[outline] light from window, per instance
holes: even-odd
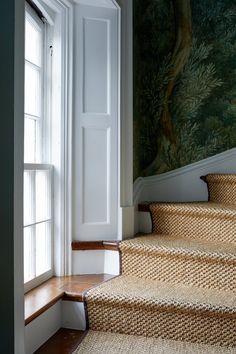
[[[52,220],[52,166],[44,163],[46,154],[45,147],[49,144],[43,144],[45,129],[48,125],[48,121],[49,117],[45,109],[45,79],[46,75],[45,64],[45,40],[46,26],[31,9],[26,11],[25,30],[25,117],[24,140],[24,160],[25,164],[24,173],[24,282],[27,283],[34,280],[52,270],[52,257],[51,253],[52,245],[52,233],[53,229]]]

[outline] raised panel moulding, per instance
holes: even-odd
[[[82,187],[83,195],[83,212],[82,223],[87,224],[110,224],[110,156],[109,152],[110,148],[110,128],[83,128],[83,189]]]
[[[205,183],[200,180],[200,176],[210,173],[236,173],[236,147],[227,151],[205,159],[180,168],[163,174],[146,177],[140,177],[135,180],[133,188],[134,198],[134,205],[146,200],[151,201],[157,200],[158,201],[187,201],[191,199],[194,200],[207,200],[207,192]]]
[[[117,9],[117,5],[115,1],[113,0],[74,0],[74,2],[80,4],[89,6],[102,7],[108,8]]]
[[[83,45],[84,49],[83,70],[83,113],[104,114],[110,114],[110,40],[110,21],[106,19],[87,18],[83,18]]]

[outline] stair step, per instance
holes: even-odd
[[[151,203],[150,207],[153,223],[153,233],[158,234],[170,234],[183,238],[205,240],[216,242],[222,242],[231,243],[236,245],[235,229],[236,221],[236,206],[228,206],[223,204],[208,202],[194,202],[192,203]]]
[[[176,340],[183,340],[200,343],[232,346],[236,346],[236,296],[229,292],[204,289],[182,285],[175,285],[161,282],[122,275],[89,291],[86,296],[88,311],[90,328],[94,330],[107,331],[151,337],[158,337]]]
[[[236,205],[236,175],[234,174],[209,174],[205,176],[200,177],[207,183],[208,187],[209,197],[209,201],[232,205]]]
[[[196,286],[221,290],[236,291],[236,247],[229,245],[216,244],[194,240],[190,240],[167,235],[153,235],[142,236],[127,240],[120,243],[121,257],[121,268],[122,274],[140,277],[147,279],[164,281],[176,284],[181,283]]]
[[[150,338],[139,336],[130,335],[113,333],[96,331],[89,331],[85,338],[81,344],[78,351],[75,351],[75,354],[128,354],[199,354],[234,354],[236,353],[234,349],[220,346],[216,346],[193,343],[182,341],[176,341],[157,338]],[[48,354],[52,354],[50,351]]]

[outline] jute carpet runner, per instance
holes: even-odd
[[[103,332],[89,331],[87,335],[80,346],[73,354],[235,354],[234,349],[230,348],[189,343],[178,341],[165,340],[158,338],[149,338],[113,333]]]
[[[150,210],[153,223],[153,234],[139,236],[120,243],[121,275],[89,291],[86,297],[88,314],[89,328],[96,332],[90,332],[82,347],[75,353],[87,353],[90,344],[90,353],[200,353],[236,353],[236,175],[209,175],[202,178],[208,185],[209,201],[196,203],[151,203]]]

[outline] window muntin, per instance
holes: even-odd
[[[46,37],[47,25],[40,20],[31,8],[27,7],[25,21],[25,120],[24,143],[24,160],[25,164],[24,173],[24,282],[29,290],[30,282],[37,286],[37,279],[41,280],[44,275],[48,277],[52,274],[52,235],[53,231],[52,206],[52,177],[53,171],[51,165],[45,163],[44,156],[48,156],[46,148],[50,146],[50,135],[47,131],[47,127],[50,126],[50,116],[46,112],[45,106],[46,102],[45,96],[47,91],[45,88],[50,73],[46,71],[45,61],[47,60],[46,45]]]
[[[45,73],[44,56],[45,48],[46,26],[37,16],[33,11],[26,11],[25,26],[25,114],[24,155],[24,163],[43,163],[43,157],[42,132],[43,121],[45,120],[44,113],[44,104],[45,100],[44,93],[44,83]]]

